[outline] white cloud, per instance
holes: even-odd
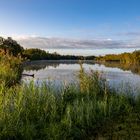
[[[20,41],[21,40],[26,40],[27,39],[28,40],[30,38],[34,38],[38,36],[34,35],[17,35],[13,34],[15,35],[11,35],[13,39]]]
[[[25,48],[32,48],[49,49],[103,49],[108,48],[106,49],[115,48],[140,48],[140,43],[139,39],[137,40],[129,40],[125,41],[119,40],[112,40],[111,38],[103,39],[98,39],[86,40],[74,39],[56,38],[39,37],[35,36],[18,36],[16,37],[12,37],[16,40]]]

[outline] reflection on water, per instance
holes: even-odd
[[[80,66],[77,61],[36,61],[32,62],[29,62],[24,65],[24,69],[23,73],[26,74],[34,74],[34,79],[33,77],[25,76],[22,77],[22,81],[27,82],[31,81],[29,80],[33,80],[36,82],[40,83],[43,81],[48,82],[53,81],[58,85],[63,83],[67,84],[75,82],[77,82],[77,75],[80,68]],[[111,86],[116,87],[120,86],[123,88],[130,85],[133,89],[135,92],[136,88],[140,87],[140,76],[138,75],[140,72],[140,66],[124,65],[125,64],[113,63],[109,63],[99,64],[89,61],[83,63],[83,68],[84,66],[85,71],[89,72],[91,69],[97,71],[101,72],[103,77],[106,78]],[[136,73],[138,74],[133,74]]]
[[[106,67],[119,68],[125,71],[125,70],[130,71],[135,74],[139,74],[140,76],[140,65],[138,64],[132,64],[126,63],[112,62],[105,62],[101,64],[105,65]]]
[[[33,61],[24,63],[24,70],[28,70],[26,71],[33,70],[37,70],[35,71],[42,69],[44,69],[51,66],[52,67],[56,68],[57,67],[61,64],[75,64],[82,63],[91,64],[95,63],[91,60],[86,60],[83,62],[84,61],[72,60],[40,60],[38,61]]]

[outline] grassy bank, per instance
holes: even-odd
[[[0,86],[0,139],[46,139],[60,140],[71,139],[90,139],[88,140],[101,138],[108,139],[140,139],[140,96],[134,97],[129,94],[131,93],[117,93],[112,89],[109,88],[107,83],[105,79],[102,79],[100,74],[96,72],[92,72],[89,74],[85,73],[81,65],[81,69],[79,73],[79,86],[74,84],[67,87],[63,86],[60,90],[54,90],[53,86],[47,85],[45,83],[40,86],[34,85],[33,81],[28,85],[15,86],[10,88],[5,87],[2,83]]]

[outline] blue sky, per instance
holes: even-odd
[[[82,48],[88,46],[87,48],[92,48],[90,44],[93,44],[93,48],[97,46],[103,46],[103,48],[108,48],[107,46],[114,48],[115,45],[120,49],[123,45],[127,48],[139,48],[140,46],[140,0],[0,0],[0,35],[9,36],[13,36],[17,39],[19,39],[20,43],[26,47],[37,45],[40,46],[46,45],[46,49],[50,45],[53,49],[59,46],[59,49],[64,48],[64,47],[69,48],[69,44],[74,44],[78,48]],[[44,38],[40,40],[40,38],[35,40],[29,37],[53,37],[54,39],[48,42]],[[78,39],[82,40],[82,43],[78,40],[75,44],[73,43],[76,41],[64,41],[57,38]],[[87,40],[96,40],[88,43],[87,44]],[[27,41],[24,37],[28,37]],[[114,42],[116,39],[119,42]],[[35,41],[39,39],[39,42]],[[112,40],[113,42],[107,42]],[[42,41],[42,44],[38,44]],[[119,43],[123,41],[123,44]],[[104,42],[105,38],[107,41]]]
[[[132,38],[140,35],[140,1],[138,0],[1,0],[0,5],[0,28],[1,34],[10,35],[26,35],[49,36],[56,37],[85,38],[113,38],[117,39],[121,37],[126,38]]]

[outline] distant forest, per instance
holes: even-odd
[[[5,54],[10,54],[14,56],[20,55],[20,56],[29,60],[93,60],[97,57],[93,56],[83,56],[67,55],[61,55],[55,52],[54,53],[50,53],[43,50],[37,48],[25,49],[23,47],[10,37],[9,37],[6,39],[5,39],[1,37],[0,38],[0,52],[4,53]]]

